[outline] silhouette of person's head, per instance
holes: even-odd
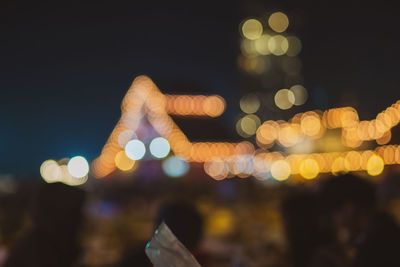
[[[165,222],[178,239],[190,250],[193,250],[197,248],[201,240],[203,233],[203,219],[201,215],[193,205],[187,203],[175,202],[170,202],[161,206],[158,215],[156,219],[156,226],[163,222]]]
[[[365,228],[371,215],[374,211],[375,204],[376,200],[375,189],[374,185],[367,180],[350,174],[346,174],[338,177],[333,177],[325,181],[320,189],[323,211],[329,218],[340,242],[353,242]]]
[[[6,267],[23,266],[39,266],[43,267],[58,266],[63,267],[72,266],[79,256],[80,251],[78,243],[78,232],[82,216],[82,207],[86,196],[82,190],[59,183],[52,184],[41,184],[37,190],[32,203],[31,218],[32,216],[32,229],[25,234],[12,250],[5,264]]]
[[[290,193],[282,200],[281,211],[285,228],[285,232],[292,263],[293,267],[304,267],[308,266],[311,258],[315,250],[325,237],[320,231],[318,222],[319,210],[319,204],[318,197],[312,192],[303,190],[299,191],[290,192]]]
[[[41,184],[39,187],[34,199],[32,209],[32,217],[34,228],[45,228],[50,231],[56,230],[58,235],[63,234],[61,233],[75,231],[79,228],[82,218],[82,209],[85,198],[85,194],[83,190],[60,183],[52,183],[50,184]]]

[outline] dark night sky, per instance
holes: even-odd
[[[391,104],[399,97],[398,85],[400,81],[398,70],[400,55],[399,23],[394,6],[364,6],[351,1],[335,2],[334,6],[321,2],[316,5],[311,1],[242,1],[207,1],[182,3],[166,1],[161,4],[149,1],[144,3],[109,1],[86,2],[82,1],[22,1],[7,0],[0,3],[0,152],[0,173],[14,172],[19,173],[37,171],[42,161],[52,157],[56,159],[80,154],[92,159],[98,154],[120,115],[120,101],[135,76],[146,73],[166,92],[184,92],[217,93],[234,100],[231,106],[237,105],[238,92],[236,58],[239,52],[238,43],[238,25],[242,19],[251,16],[258,16],[269,10],[281,10],[297,20],[292,29],[303,41],[302,56],[305,84],[311,94],[308,108],[324,108],[350,103],[358,108],[363,119],[369,119],[382,109]],[[326,92],[326,97],[321,99],[321,92]]]

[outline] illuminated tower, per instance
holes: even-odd
[[[300,39],[290,32],[290,22],[289,17],[284,13],[279,11],[269,13],[259,17],[254,17],[243,20],[239,26],[240,38],[240,53],[238,57],[238,66],[242,74],[242,80],[240,85],[242,90],[242,95],[240,101],[240,107],[241,111],[237,120],[236,129],[239,135],[246,138],[254,136],[261,122],[271,119],[285,118],[285,113],[290,116],[293,113],[289,111],[295,106],[303,105],[307,100],[307,92],[303,85],[303,78],[301,74],[302,63],[298,55],[301,51],[302,45]]]

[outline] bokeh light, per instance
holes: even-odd
[[[135,139],[128,142],[125,147],[125,152],[128,157],[133,160],[139,160],[143,158],[145,154],[146,150],[145,145],[140,141],[141,140]]]
[[[227,177],[229,172],[228,167],[224,160],[219,158],[214,158],[213,160],[209,161],[204,164],[204,169],[206,173],[214,179],[217,180],[221,180]]]
[[[247,72],[254,74],[261,74],[266,72],[270,69],[271,65],[271,63],[269,59],[265,57],[239,57],[238,62],[239,65],[241,69],[245,70]]]
[[[374,154],[368,159],[367,166],[367,171],[369,175],[374,176],[381,174],[384,168],[384,162],[382,158],[379,156]]]
[[[82,178],[88,174],[89,172],[89,165],[87,161],[84,157],[80,156],[75,156],[69,160],[67,165],[68,171],[70,175],[76,178]]]
[[[234,216],[232,212],[228,209],[222,208],[218,208],[213,211],[206,219],[206,224],[207,234],[211,236],[225,236],[229,234],[233,231],[235,224]]]
[[[189,165],[187,161],[175,156],[171,156],[166,159],[162,164],[162,168],[165,174],[171,177],[180,177],[184,175],[188,172],[189,168]]]
[[[321,131],[322,126],[320,118],[319,119],[318,115],[311,113],[307,114],[307,113],[303,115],[301,119],[301,129],[304,134],[311,137],[314,137],[319,135]]]
[[[280,89],[275,95],[274,100],[277,107],[283,110],[286,110],[291,108],[295,102],[295,98],[294,94],[291,90],[285,89]]]
[[[41,165],[40,169],[40,173],[43,179],[48,183],[60,181],[62,179],[61,172],[60,168],[57,162],[53,160],[45,160]]]
[[[123,171],[127,171],[131,170],[134,166],[135,165],[135,161],[127,157],[127,156],[124,150],[122,150],[118,152],[115,157],[115,164],[117,168]]]
[[[215,95],[211,96],[208,96],[203,103],[203,109],[205,114],[211,117],[217,117],[221,115],[224,112],[225,108],[225,100],[220,96]]]
[[[263,34],[261,37],[254,41],[253,49],[259,54],[262,55],[267,55],[271,54],[271,52],[269,48],[269,41],[271,37],[271,36],[267,34]]]
[[[295,99],[293,104],[298,106],[302,105],[306,102],[308,98],[308,94],[306,89],[301,85],[295,85],[291,87],[290,90],[291,91],[293,92],[294,98]]]
[[[257,49],[256,48],[256,42],[251,40],[245,39],[244,38],[241,42],[240,48],[243,55],[244,55],[247,57],[252,57],[257,55],[258,53]],[[258,40],[259,39],[255,40],[258,41]]]
[[[277,35],[270,37],[268,43],[268,47],[272,54],[279,56],[283,55],[287,52],[289,45],[288,41],[284,36],[280,35]]]
[[[349,172],[348,171],[346,167],[350,164],[347,161],[347,159],[341,156],[340,156],[336,158],[335,158],[332,163],[331,168],[332,174],[337,175],[338,175],[341,173]]]
[[[70,186],[77,186],[86,183],[87,179],[88,179],[88,175],[85,175],[81,177],[74,177],[70,172],[68,166],[63,164],[64,165],[60,165],[61,174],[62,178],[60,182],[61,182]]]
[[[288,36],[287,38],[289,45],[288,49],[286,53],[288,56],[293,57],[297,56],[297,55],[301,52],[302,46],[300,39],[295,36]]]
[[[240,107],[242,111],[248,114],[251,114],[257,112],[260,107],[260,101],[257,95],[253,94],[247,94],[240,99]]]
[[[242,25],[242,33],[244,37],[250,40],[255,40],[261,37],[261,36],[263,32],[263,27],[260,21],[259,21],[255,19],[247,19]]]
[[[320,168],[317,161],[314,159],[309,158],[302,161],[299,168],[300,175],[306,179],[312,179],[316,177],[319,173],[320,172]]]
[[[288,179],[291,174],[291,172],[290,165],[284,160],[278,160],[274,162],[273,162],[271,166],[271,174],[273,178],[279,181],[283,181],[287,179]]]
[[[170,146],[168,140],[162,137],[157,137],[152,140],[149,147],[152,155],[157,158],[163,158],[167,156],[169,154],[170,150]]]
[[[288,28],[289,24],[289,20],[286,14],[285,14],[281,12],[276,12],[272,14],[271,15],[268,20],[268,23],[271,29],[279,33],[283,32]]]
[[[258,128],[257,133],[257,141],[262,144],[266,145],[271,144],[278,138],[279,128],[279,124],[274,121],[270,120],[265,122]]]
[[[259,117],[253,114],[252,114],[244,116],[242,119],[240,119],[237,126],[239,134],[243,132],[246,136],[251,136],[255,134],[257,130],[261,123]]]
[[[281,145],[285,147],[291,147],[297,144],[300,140],[300,134],[301,130],[300,129],[300,125],[296,124],[285,123],[280,126],[280,129],[278,133],[278,140]]]
[[[118,137],[118,144],[119,144],[121,148],[125,148],[126,144],[131,140],[134,139],[138,138],[137,137],[134,131],[130,130],[125,130],[121,132]]]

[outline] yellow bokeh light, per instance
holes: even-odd
[[[242,33],[244,37],[250,40],[255,40],[261,37],[261,36],[263,32],[263,27],[260,21],[259,21],[255,19],[249,19],[244,22],[242,26]]]
[[[257,112],[260,107],[260,101],[257,95],[253,94],[247,94],[240,99],[240,107],[242,111],[248,114],[251,114]]]
[[[246,39],[243,39],[241,42],[241,46],[240,46],[242,54],[248,57],[255,56],[259,53],[256,47],[256,41],[257,41],[260,39],[258,39],[255,41]]]
[[[291,91],[287,89],[281,89],[276,93],[274,98],[276,106],[281,109],[284,110],[289,109],[292,107],[295,102],[295,97],[292,91]]]
[[[374,154],[368,159],[367,166],[367,171],[369,175],[374,176],[381,174],[384,168],[384,162],[382,158],[379,156]]]
[[[271,164],[271,174],[273,178],[279,181],[283,181],[287,179],[288,179],[291,174],[291,169],[289,164],[284,160],[278,160]]]
[[[382,137],[381,137],[376,140],[377,144],[382,145],[389,143],[391,139],[391,131],[388,131],[384,133]]]
[[[280,33],[285,31],[289,25],[289,20],[286,14],[285,14],[281,12],[276,12],[272,14],[271,15],[268,20],[268,23],[272,30],[273,30],[276,32]]]
[[[280,35],[275,35],[270,38],[268,42],[268,47],[272,54],[279,56],[283,55],[287,52],[289,45],[288,41],[284,36]]]
[[[266,121],[258,128],[257,133],[257,139],[260,143],[265,144],[270,144],[274,142],[278,137],[279,125],[274,121]]]
[[[289,147],[293,146],[299,142],[300,138],[300,128],[298,124],[294,124],[284,123],[281,127],[278,134],[278,140],[281,145],[285,147]]]
[[[295,85],[291,87],[290,90],[291,91],[293,92],[295,100],[294,101],[294,105],[298,105],[296,106],[302,105],[307,101],[308,95],[307,90],[301,85]]]
[[[320,172],[320,168],[318,162],[315,160],[310,158],[302,161],[299,168],[300,175],[306,179],[312,179],[316,177],[319,173]]]
[[[134,166],[135,165],[135,161],[127,157],[125,151],[121,150],[116,155],[114,160],[117,168],[123,171],[127,171],[131,170]]]
[[[342,172],[347,172],[347,170],[346,166],[350,163],[346,162],[348,160],[343,157],[339,156],[333,162],[331,168],[332,173],[335,175],[337,175]]]
[[[59,165],[56,161],[52,160],[47,160],[43,162],[40,168],[40,173],[43,179],[48,183],[61,181],[62,179],[62,175],[61,170]]]
[[[206,230],[208,235],[215,236],[221,236],[226,235],[232,232],[234,228],[235,223],[234,222],[234,217],[231,211],[227,209],[222,208],[216,210],[210,214],[207,218],[206,225]]]
[[[321,130],[321,122],[319,118],[319,117],[311,115],[306,115],[302,118],[301,123],[301,128],[303,133],[307,135],[312,137],[318,135]]]
[[[345,157],[345,163],[344,161],[345,167],[346,169],[350,171],[355,171],[360,170],[361,166],[361,163],[362,159],[361,154],[357,151],[351,151],[347,153]]]
[[[253,114],[249,114],[251,115],[247,115],[240,120],[240,126],[243,132],[250,136],[255,134],[258,128],[261,123],[259,117]]]
[[[254,48],[257,53],[261,55],[267,55],[271,54],[271,52],[269,48],[269,41],[271,37],[271,36],[267,34],[263,34],[261,37],[254,41]]]

